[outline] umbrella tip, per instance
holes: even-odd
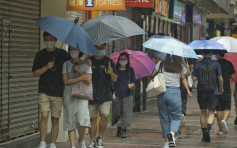
[[[76,17],[74,21],[75,24],[77,24],[79,20],[79,17]]]

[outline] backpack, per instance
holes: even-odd
[[[215,62],[213,61],[200,61],[201,65],[198,71],[198,92],[211,93],[213,93],[215,91],[216,87],[216,76],[213,68],[212,65]]]

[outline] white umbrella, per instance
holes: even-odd
[[[228,52],[237,52],[237,39],[232,37],[226,36],[222,36],[220,37],[216,37],[209,40],[214,40],[218,42],[223,45]]]

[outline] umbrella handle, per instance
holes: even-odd
[[[74,21],[75,24],[77,24],[79,20],[79,17],[76,17]]]

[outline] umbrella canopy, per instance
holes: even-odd
[[[237,82],[237,53],[229,53],[225,55],[225,59],[231,62],[233,65],[235,69],[235,75],[236,79],[234,80],[232,80],[230,81]]]
[[[51,34],[63,42],[73,47],[78,49],[85,54],[90,54],[97,55],[97,51],[94,43],[90,36],[88,35],[86,31],[82,29],[78,24],[77,26],[78,19],[73,22],[59,17],[53,16],[47,16],[49,17],[44,17],[36,19],[36,20],[39,25],[41,29]]]
[[[196,40],[190,43],[189,44],[190,48],[191,46],[197,54],[202,54],[204,50],[205,51],[210,51],[214,53],[214,54],[219,53],[225,53],[227,52],[225,48],[219,43],[217,41],[209,40]]]
[[[229,52],[237,52],[237,39],[232,37],[226,36],[220,36],[222,37],[217,37],[210,39],[216,41],[223,45],[225,49]]]
[[[138,79],[143,77],[150,76],[152,74],[154,67],[155,69],[156,64],[152,59],[143,52],[139,51],[135,51],[126,49],[127,50],[119,51],[121,52],[116,52],[111,54],[110,57],[114,62],[115,63],[117,64],[118,59],[120,54],[123,52],[127,52],[129,55],[130,62],[130,66],[134,69],[136,79]]]
[[[105,15],[106,16],[101,16],[96,18],[90,19],[80,26],[85,29],[90,36],[91,36],[94,41],[95,44],[98,45],[115,40],[132,36],[138,35],[145,34],[145,31],[138,26],[137,24],[130,20],[124,17],[119,16]]]
[[[150,39],[144,43],[143,42],[143,47],[155,50],[161,52],[165,53],[182,57],[189,58],[193,58],[198,59],[198,58],[196,54],[193,49],[180,41],[176,40],[177,39],[163,38],[152,38]]]

